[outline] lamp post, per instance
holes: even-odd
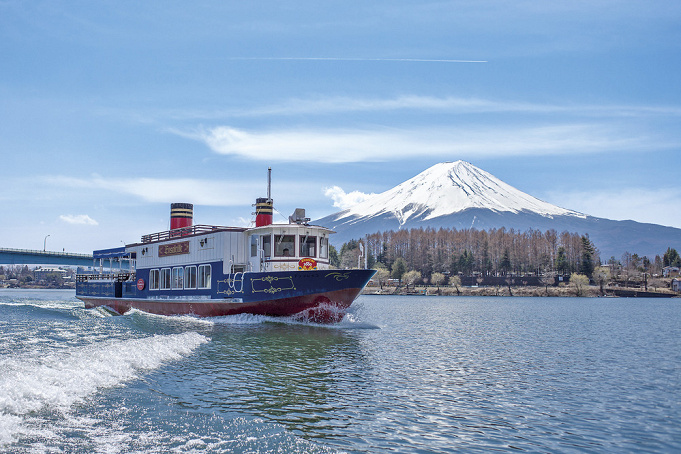
[[[45,253],[46,249],[46,243],[47,237],[51,236],[48,234],[49,235],[45,236],[44,241],[44,250],[43,250]]]

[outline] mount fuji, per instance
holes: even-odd
[[[614,255],[617,259],[626,251],[653,258],[657,254],[662,255],[668,247],[677,247],[681,242],[681,229],[631,221],[617,221],[594,217],[545,202],[510,186],[487,172],[463,161],[439,163],[410,179],[387,191],[370,197],[366,200],[350,208],[317,220],[315,224],[326,226],[338,232],[332,238],[332,242],[337,246],[352,239],[359,239],[367,234],[381,231],[416,228],[490,229],[503,227],[523,231],[531,229],[565,231],[587,234],[599,249],[604,260]]]

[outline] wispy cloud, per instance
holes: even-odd
[[[624,117],[661,116],[681,116],[681,108],[675,106],[653,105],[623,105],[619,104],[607,105],[571,103],[536,103],[511,100],[448,96],[438,97],[411,94],[391,98],[328,96],[305,98],[292,98],[273,104],[235,109],[203,110],[179,110],[167,111],[160,115],[176,119],[201,119],[212,120],[234,118],[304,115],[326,115],[359,112],[382,112],[403,111],[445,113],[454,115],[478,113],[560,114],[578,116],[614,118]]]
[[[527,127],[488,127],[465,128],[446,127],[414,129],[383,129],[293,130],[250,131],[224,126],[189,133],[177,132],[187,137],[200,141],[219,154],[239,156],[250,159],[276,161],[307,161],[333,163],[381,161],[418,157],[445,158],[455,155],[461,158],[471,158],[549,155],[659,149],[671,145],[652,141],[635,133],[612,125],[590,124],[566,124],[551,126]]]
[[[59,218],[63,221],[69,224],[78,225],[87,225],[96,226],[100,224],[88,215],[84,214],[78,215],[74,215],[69,214],[65,215],[60,215]]]
[[[363,58],[359,57],[355,58],[347,57],[227,57],[226,60],[250,60],[273,61],[345,61],[368,62],[384,62],[441,63],[487,63],[487,60],[473,60],[451,59],[437,59],[415,58]]]

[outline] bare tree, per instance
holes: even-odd
[[[574,287],[576,292],[576,296],[583,296],[585,292],[589,285],[589,278],[585,275],[577,273],[573,273],[570,277],[570,285]]]

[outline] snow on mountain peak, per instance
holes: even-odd
[[[496,212],[532,212],[547,217],[558,215],[585,217],[583,214],[556,206],[533,197],[507,184],[488,173],[467,162],[459,160],[454,162],[445,162],[434,165],[412,178],[389,190],[374,196],[350,208],[341,214],[342,219],[349,216],[372,217],[391,212],[403,224],[412,217],[419,216],[424,220],[457,213],[470,208],[489,209]]]

